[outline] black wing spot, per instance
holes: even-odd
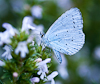
[[[75,48],[73,49],[77,50],[79,49]]]
[[[76,27],[74,26],[73,26],[74,28]]]
[[[57,34],[56,35],[57,37]]]
[[[66,45],[67,45],[67,44],[66,43]]]
[[[80,30],[79,33],[80,34],[81,34]]]
[[[61,49],[60,48],[60,50],[61,50]]]
[[[74,22],[73,22],[74,24],[76,23]]]
[[[72,39],[72,41],[73,41],[73,40]]]
[[[67,30],[67,32],[68,32],[68,31]]]

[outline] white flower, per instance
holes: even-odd
[[[45,79],[43,78],[46,77],[46,73],[48,73],[48,69],[47,64],[48,63],[52,60],[49,58],[46,59],[38,63],[37,64],[39,70],[37,74],[42,76],[40,76],[41,79]]]
[[[36,6],[36,5],[32,7],[31,10],[32,15],[37,18],[40,19],[42,18],[42,8],[40,6]]]
[[[37,28],[33,31],[32,30],[33,34],[39,34],[40,36],[40,33],[44,33],[43,30],[44,30],[44,26],[42,24],[34,26]]]
[[[40,33],[42,33],[43,35],[44,31],[43,33],[44,26],[42,24],[38,25],[34,24],[32,20],[34,20],[32,18],[27,16],[27,18],[26,16],[23,20],[22,31],[27,31],[25,32],[29,34],[29,29],[32,29],[30,36],[27,41],[27,42],[31,42],[35,36],[37,44],[40,45],[41,41],[41,37]]]
[[[32,32],[31,36],[34,36],[36,39],[37,44],[40,45],[42,39],[41,38],[40,32],[41,33],[43,34],[44,32],[43,33],[44,27],[41,23],[40,25],[36,25],[36,29],[33,31]]]
[[[8,31],[3,31],[5,32],[0,32],[0,45],[4,45],[2,44],[5,43],[7,44],[11,42]]]
[[[16,47],[15,52],[17,55],[20,51],[21,54],[21,57],[24,58],[25,58],[26,54],[29,52],[27,46],[27,42],[25,41],[21,42],[19,42],[17,48]]]
[[[0,60],[0,66],[5,66],[5,63],[4,62]]]
[[[2,49],[6,50],[2,55],[2,57],[5,57],[5,59],[10,59],[8,60],[12,59],[11,52],[11,48],[9,46],[5,45],[6,46]]]
[[[51,81],[51,84],[55,84],[54,77],[55,77],[59,74],[57,73],[59,72],[55,71],[53,72],[48,76],[46,76],[48,77],[43,80],[46,81]]]
[[[11,24],[7,23],[3,23],[2,26],[3,27],[6,29],[4,32],[0,32],[0,45],[4,45],[2,44],[5,43],[7,44],[11,42],[10,38],[16,34],[14,33],[18,33],[18,31],[14,28],[13,28]]]
[[[27,40],[27,44],[28,43],[32,42],[32,46],[34,44],[33,37],[35,36],[30,35]]]
[[[41,80],[37,77],[34,77],[29,80],[33,83],[31,84],[33,84],[37,83]]]
[[[29,16],[25,16],[27,17],[24,17],[22,24],[22,31],[26,31],[26,33],[29,33],[29,31],[27,30],[32,29],[34,30],[35,28],[35,24],[33,22],[33,18]]]
[[[15,33],[19,33],[18,32],[11,24],[7,23],[3,23],[2,26],[3,27],[4,27],[9,34],[9,37],[11,37],[15,35]]]

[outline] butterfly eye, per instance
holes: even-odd
[[[44,36],[42,33],[41,38]]]
[[[41,38],[43,38],[44,34],[43,35],[40,31]]]
[[[76,23],[74,22],[73,22],[74,24]]]

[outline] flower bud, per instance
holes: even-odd
[[[43,61],[42,60],[41,58],[38,58],[34,61],[39,62]]]
[[[18,77],[18,73],[16,72],[14,72],[13,75],[13,77],[16,77],[14,78]]]
[[[37,84],[40,80],[38,77],[34,77],[30,79],[31,81],[32,82],[36,82]]]

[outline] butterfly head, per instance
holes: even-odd
[[[43,33],[41,36],[42,40],[41,41],[41,45],[43,49],[47,46],[49,47],[49,42],[48,37],[47,39]]]
[[[45,46],[44,37],[44,33],[43,35],[40,31],[41,40],[42,38],[41,42],[42,50],[44,49],[46,45]]]
[[[43,36],[45,35],[40,32],[40,33],[41,38],[45,37]]]

